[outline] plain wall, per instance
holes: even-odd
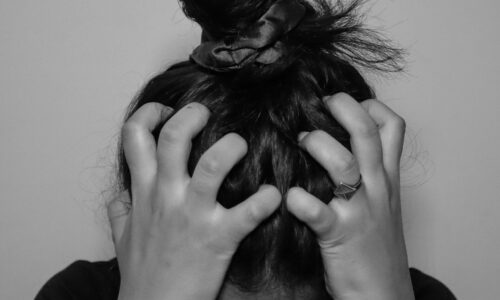
[[[124,109],[136,92],[151,76],[170,63],[184,59],[199,41],[199,29],[184,18],[176,1],[44,0],[1,1],[0,7],[0,299],[31,299],[48,278],[76,259],[98,260],[113,257],[113,251],[102,204],[112,185],[115,143]],[[411,263],[446,283],[460,299],[497,299],[500,268],[500,196],[499,123],[500,106],[498,96],[500,62],[499,3],[492,0],[390,1],[369,1],[371,23],[385,27],[385,32],[409,50],[407,74],[383,80],[369,75],[381,99],[405,117],[410,129],[403,176],[403,199],[406,236]]]

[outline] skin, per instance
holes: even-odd
[[[170,114],[171,108],[152,102],[143,106],[128,120],[123,129],[123,144],[132,179],[132,208],[126,208],[128,193],[124,193],[110,203],[108,211],[121,275],[119,300],[140,299],[215,299],[223,283],[225,273],[240,241],[278,207],[282,197],[274,186],[265,186],[239,205],[231,209],[226,209],[216,202],[217,192],[224,178],[234,165],[246,154],[247,144],[239,135],[230,132],[204,153],[191,178],[187,172],[187,161],[192,139],[204,127],[210,112],[200,104],[194,102],[183,108],[163,126],[157,146],[151,133],[154,127]],[[414,299],[409,273],[401,219],[399,183],[399,167],[404,135],[404,120],[378,100],[366,100],[361,105],[348,95],[341,93],[325,98],[325,104],[337,120],[351,135],[352,153],[323,131],[303,132],[298,137],[301,146],[326,169],[335,183],[355,184],[362,175],[362,186],[350,200],[334,199],[327,205],[299,187],[291,188],[285,197],[289,211],[305,223],[316,233],[325,265],[326,288],[336,300],[390,299]]]
[[[280,205],[281,195],[275,187],[264,186],[247,200],[232,209],[226,209],[216,202],[216,196],[220,185],[229,171],[247,152],[246,142],[236,134],[228,134],[218,141],[201,157],[192,177],[188,176],[187,163],[192,138],[205,126],[209,116],[209,110],[196,102],[183,108],[162,128],[157,146],[151,133],[154,127],[166,118],[171,110],[163,105],[150,103],[143,106],[128,120],[123,129],[123,145],[132,180],[131,194],[133,207],[126,213],[123,201],[113,201],[109,208],[109,212],[117,256],[121,274],[119,300],[134,299],[152,300],[161,299],[215,299],[232,256],[241,240]]]
[[[299,137],[301,147],[305,149],[326,169],[334,182],[352,184],[356,183],[361,175],[363,179],[361,187],[349,201],[335,198],[327,205],[299,187],[293,188],[288,192],[287,203],[289,211],[307,224],[317,235],[326,271],[325,275],[328,290],[334,299],[350,300],[371,299],[414,299],[410,278],[401,217],[399,166],[403,143],[405,127],[404,120],[383,104],[376,100],[366,100],[361,105],[348,95],[341,93],[325,99],[325,103],[332,114],[351,135],[352,153],[325,132],[319,131],[308,133],[301,133]]]

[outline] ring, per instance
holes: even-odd
[[[342,182],[341,181],[337,187],[336,187],[334,191],[334,195],[340,198],[344,198],[345,200],[349,200],[355,193],[360,187],[362,183],[362,178],[361,173],[359,179],[354,185],[352,185],[346,184]]]

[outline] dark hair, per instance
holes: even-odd
[[[364,27],[358,11],[361,1],[353,1],[346,5],[339,2],[331,4],[323,0],[317,0],[312,4],[303,0],[307,13],[298,26],[281,40],[291,50],[287,55],[285,64],[263,66],[252,64],[239,71],[220,74],[206,70],[191,61],[177,63],[150,80],[135,100],[130,104],[126,119],[130,117],[139,107],[149,102],[160,102],[177,110],[190,102],[200,102],[209,108],[212,113],[205,129],[194,139],[188,167],[191,174],[202,153],[225,134],[235,131],[248,142],[248,153],[233,169],[225,180],[218,194],[218,200],[224,207],[233,207],[256,191],[261,184],[276,185],[283,195],[293,186],[300,186],[327,203],[333,196],[334,185],[325,170],[306,153],[298,147],[297,136],[300,131],[324,130],[350,149],[349,136],[328,111],[322,101],[322,97],[340,92],[346,92],[359,101],[374,97],[374,93],[356,67],[361,67],[382,71],[401,71],[402,51],[392,46],[377,33]],[[241,242],[227,273],[227,281],[246,293],[277,288],[289,290],[316,290],[318,295],[307,299],[322,299],[328,297],[324,289],[323,266],[314,234],[302,223],[288,213],[283,201],[282,207]],[[216,38],[235,36],[255,21],[276,1],[272,0],[183,0],[181,3],[185,13]],[[122,150],[119,159],[119,176],[123,189],[130,189],[130,175]],[[161,125],[153,133],[158,136]]]

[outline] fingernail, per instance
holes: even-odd
[[[277,193],[281,195],[281,194],[277,187],[273,185],[269,184],[262,184],[258,189],[259,193],[261,191],[276,191]]]
[[[301,131],[298,135],[298,141],[299,143],[303,140],[305,136],[309,134],[311,132],[304,131],[302,133]]]
[[[336,99],[344,97],[350,97],[350,95],[344,92],[338,92],[332,95],[328,95],[322,98],[323,100],[323,102],[327,102],[327,101]]]
[[[162,119],[167,119],[174,111],[175,110],[171,107],[167,106],[166,105],[162,111],[161,110],[161,115]]]
[[[274,188],[274,185],[270,184],[269,184],[263,183],[265,184],[260,185],[258,189],[259,190],[266,190],[264,189]]]

